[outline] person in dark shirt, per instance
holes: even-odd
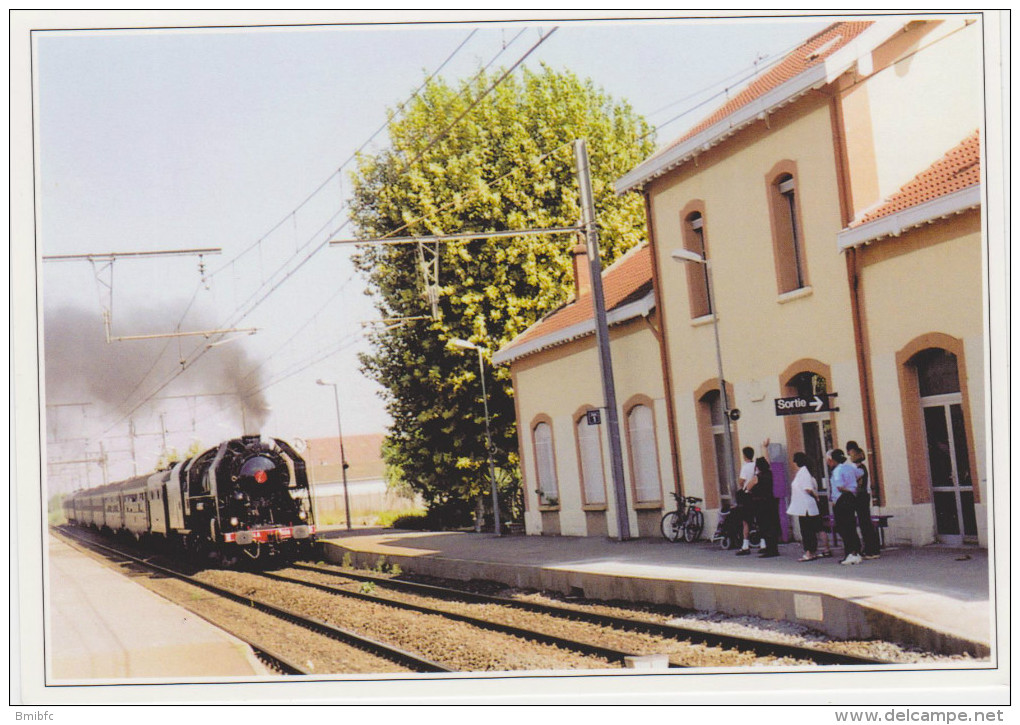
[[[862,554],[864,559],[878,559],[880,555],[880,544],[878,534],[871,520],[871,493],[869,489],[869,474],[864,462],[866,457],[865,453],[855,441],[848,441],[846,450],[849,460],[858,470],[858,483],[855,498],[855,508],[858,528],[860,529],[863,543],[863,549]]]

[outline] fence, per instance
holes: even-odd
[[[357,525],[375,525],[380,514],[398,514],[411,513],[424,509],[420,498],[408,498],[387,490],[361,492],[353,491],[349,494],[352,524]],[[319,524],[342,523],[345,518],[345,504],[343,495],[331,493],[326,495],[315,494],[314,501],[316,518]]]

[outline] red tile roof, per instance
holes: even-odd
[[[740,92],[679,138],[665,147],[662,151],[679,145],[757,99],[773,90],[812,67],[821,63],[872,25],[872,21],[835,23],[809,39],[787,55],[779,62],[753,81]]]
[[[642,297],[651,290],[652,273],[650,248],[645,243],[627,253],[602,273],[604,298],[607,312]],[[540,337],[563,330],[573,325],[593,319],[594,313],[591,292],[587,291],[578,298],[570,301],[533,325],[506,346],[503,350],[509,350]]]
[[[980,139],[978,130],[974,132],[926,170],[916,176],[891,196],[850,225],[856,227],[942,197],[980,183]]]

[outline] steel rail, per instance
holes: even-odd
[[[278,654],[262,646],[242,638],[251,648],[255,656],[268,667],[284,675],[308,675],[313,673]]]
[[[638,619],[634,619],[585,611],[569,607],[517,600],[433,585],[337,571],[295,562],[296,568],[373,583],[386,587],[443,598],[507,606],[542,614],[577,620],[599,625],[672,638],[686,639],[694,643],[753,652],[758,655],[809,659],[821,665],[880,665],[895,664],[887,660],[835,652],[810,646],[784,643],[757,638],[719,633]]]
[[[258,572],[258,575],[272,580],[304,586],[337,595],[385,606],[439,616],[445,619],[462,622],[481,628],[523,638],[531,641],[565,648],[573,651],[604,658],[612,662],[624,663],[625,658],[639,656],[637,653],[618,650],[511,625],[504,624],[472,616],[412,603],[389,599],[359,592],[354,592],[323,584],[266,572]],[[670,668],[687,667],[670,662]]]
[[[124,558],[131,562],[161,574],[181,580],[229,600],[236,602],[376,655],[417,672],[453,672],[457,671],[402,650],[312,617],[307,617],[297,613],[199,580],[170,568],[164,567],[110,546],[83,538],[62,530],[63,535],[73,538],[87,546],[103,550]]]

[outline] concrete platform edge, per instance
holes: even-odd
[[[494,581],[513,587],[553,591],[564,594],[581,593],[587,598],[672,605],[698,611],[718,612],[734,616],[747,615],[792,622],[813,628],[835,638],[859,639],[880,638],[946,655],[969,655],[980,658],[988,657],[991,650],[989,644],[940,630],[928,623],[917,621],[901,613],[815,591],[761,587],[717,582],[692,581],[580,571],[564,568],[459,559],[431,554],[426,556],[361,550],[346,546],[344,540],[325,540],[319,542],[324,559],[334,564],[348,563],[359,568],[372,569],[383,559],[409,573],[463,581],[476,580]]]

